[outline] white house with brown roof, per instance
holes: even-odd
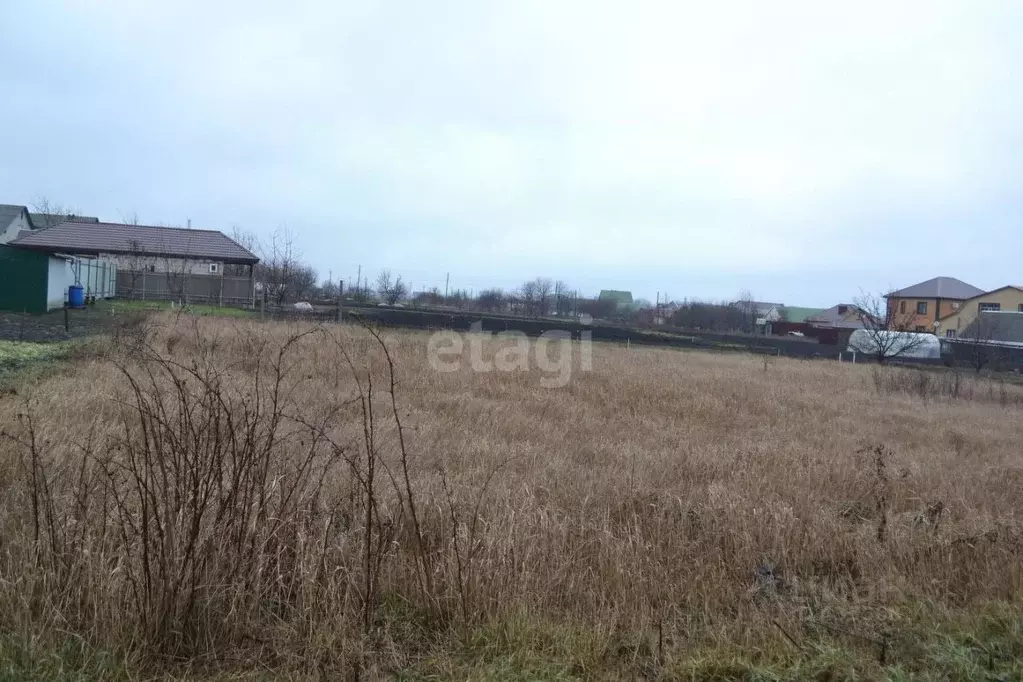
[[[11,247],[48,253],[100,258],[116,263],[118,271],[118,295],[134,298],[168,298],[175,300],[246,303],[251,305],[254,300],[254,267],[260,259],[250,251],[220,231],[94,222],[86,223],[69,221],[44,229],[24,233],[9,243]],[[224,265],[248,266],[248,277],[225,277]]]

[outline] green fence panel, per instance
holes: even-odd
[[[18,249],[0,245],[0,310],[14,312],[23,312],[40,313],[46,312],[48,269],[48,258],[47,254]]]

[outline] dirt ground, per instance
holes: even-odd
[[[113,324],[114,318],[109,309],[91,307],[81,310],[68,310],[68,329],[65,328],[65,315],[63,309],[43,314],[31,314],[0,312],[0,340],[13,341],[56,342],[83,337],[103,332]]]

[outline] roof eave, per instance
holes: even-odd
[[[110,249],[78,248],[72,249],[42,245],[19,243],[15,240],[6,245],[8,246],[49,253],[68,253],[92,255],[108,254],[121,255],[137,255],[143,257],[188,259],[195,260],[210,260],[226,264],[239,265],[255,265],[259,263],[259,259],[255,257],[251,258],[232,258],[191,253],[185,254]]]

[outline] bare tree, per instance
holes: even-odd
[[[244,229],[237,225],[232,225],[231,239],[244,248],[254,254],[258,254],[260,250],[259,241],[255,233]],[[224,264],[224,273],[227,276],[240,277],[248,276],[247,268],[251,266],[241,264]]]
[[[520,289],[520,297],[522,308],[522,313],[526,315],[535,315],[538,306],[537,302],[538,298],[537,285],[535,279],[524,283]]]
[[[595,319],[604,319],[611,318],[615,313],[617,309],[617,303],[612,299],[602,299],[597,297],[590,299],[582,299],[578,301],[577,309],[580,314],[588,315]]]
[[[506,300],[504,293],[501,289],[495,288],[482,290],[479,294],[477,301],[481,310],[489,312],[499,311],[504,308]]]
[[[322,299],[336,299],[338,296],[340,291],[338,283],[328,279],[322,282],[319,287],[318,294]]]
[[[889,360],[910,355],[927,342],[927,333],[914,333],[911,327],[912,319],[898,313],[890,296],[865,293],[853,300],[859,311],[859,319],[866,334],[866,344],[860,351],[869,354],[882,364]]]
[[[739,303],[721,303],[705,302],[697,300],[684,300],[681,304],[676,307],[671,316],[670,322],[673,326],[690,329],[727,332],[745,329],[748,319],[748,314],[742,310]]]
[[[757,328],[758,312],[756,302],[751,291],[745,288],[741,292],[737,301],[737,305],[743,316],[743,327],[742,331],[752,334],[756,334]]]
[[[383,269],[377,276],[376,284],[377,292],[381,299],[386,300],[393,286],[393,277],[389,269]]]
[[[39,229],[51,227],[76,217],[76,211],[69,206],[52,201],[43,195],[35,199],[33,203],[34,214],[33,219],[33,225]]]
[[[300,263],[295,267],[289,288],[288,294],[289,300],[299,300],[304,298],[315,290],[317,279],[317,272],[309,265]]]
[[[123,295],[128,298],[133,298],[138,289],[139,283],[144,273],[151,267],[150,260],[142,251],[141,243],[136,239],[130,239],[128,243],[128,253],[119,258],[120,271],[127,273],[128,286],[124,290]]]
[[[162,256],[164,274],[168,291],[173,299],[185,304],[189,303],[189,282],[194,262],[189,256],[193,252],[191,235],[188,236],[184,254],[174,256],[166,255]],[[163,252],[168,255],[169,249],[164,247]]]
[[[436,306],[444,304],[444,297],[438,287],[431,287],[430,289],[423,291],[417,292],[414,297],[414,301],[417,305],[424,306]]]
[[[299,261],[299,255],[295,243],[296,239],[293,231],[286,227],[281,227],[274,231],[266,245],[260,248],[261,261],[257,266],[258,277],[269,300],[279,305],[284,304],[290,297],[294,297],[294,289],[298,272],[302,265]]]
[[[537,314],[542,317],[547,315],[550,311],[552,303],[552,298],[555,286],[552,280],[548,278],[538,277],[535,281],[535,286],[537,306]]]
[[[449,293],[446,299],[446,304],[461,310],[470,306],[472,301],[472,297],[469,291],[465,289],[455,289]]]
[[[408,287],[403,281],[400,275],[394,280],[389,270],[385,269],[380,272],[377,278],[377,291],[382,300],[389,305],[393,305],[408,297]]]
[[[568,286],[563,280],[557,280],[554,285],[554,300],[553,304],[554,312],[559,316],[570,315],[572,299]]]
[[[126,286],[120,289],[117,294],[132,299],[138,291],[140,281],[144,272],[154,270],[154,259],[143,253],[141,242],[137,239],[129,239],[127,244],[128,252],[118,257],[117,261],[119,273],[125,273],[127,282]],[[133,212],[129,214],[121,214],[122,223],[136,227],[140,226],[140,220],[137,213]]]

